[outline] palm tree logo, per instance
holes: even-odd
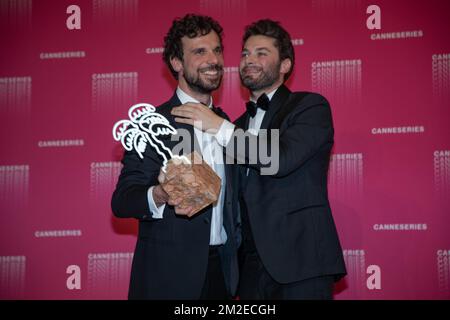
[[[144,153],[148,143],[152,146],[163,159],[163,168],[165,168],[169,159],[177,158],[190,163],[187,157],[183,156],[173,155],[170,149],[165,146],[158,138],[159,136],[172,135],[177,134],[177,130],[171,126],[168,120],[163,116],[155,111],[156,109],[153,105],[145,103],[139,103],[132,106],[128,112],[129,119],[121,120],[115,123],[112,131],[114,139],[121,142],[124,147],[127,151],[135,150],[142,160],[144,157]]]

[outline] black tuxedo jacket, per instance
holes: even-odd
[[[163,160],[149,144],[144,152],[144,159],[140,159],[135,151],[125,152],[122,162],[123,166],[117,185],[112,197],[112,210],[117,217],[139,219],[139,232],[133,260],[129,292],[129,299],[199,299],[204,281],[207,269],[211,224],[212,206],[207,207],[190,218],[176,215],[173,206],[166,205],[162,219],[153,219],[148,204],[147,192],[150,186],[159,184],[157,179]],[[235,294],[238,279],[237,250],[239,239],[239,233],[237,229],[237,202],[234,198],[232,172],[231,166],[225,164],[226,180],[226,185],[223,215],[223,221],[227,236],[227,243],[219,249],[226,284],[231,296]],[[167,118],[172,126],[178,129],[183,128],[190,132],[191,142],[191,151],[197,150],[200,154],[194,131],[192,126],[176,123],[170,113],[171,107],[181,105],[176,93],[170,100],[157,108],[158,112]],[[171,151],[178,142],[159,137]],[[215,112],[222,117],[228,117],[219,109],[214,108]]]
[[[265,167],[259,156],[253,158],[248,148],[240,150],[227,146],[227,153],[238,152],[237,157],[246,163],[240,169],[240,191],[247,206],[248,215],[257,251],[266,269],[277,282],[288,283],[322,275],[337,275],[336,279],[346,273],[341,246],[332,216],[327,194],[327,174],[334,133],[330,108],[326,99],[320,95],[306,92],[296,93],[290,92],[285,86],[281,86],[274,95],[262,121],[261,129],[268,129],[269,135],[271,129],[279,129],[279,170],[273,175],[261,175],[261,168]],[[258,136],[252,136],[249,143],[270,145],[275,142],[260,133]],[[245,113],[234,122],[239,128],[248,129],[249,113]],[[237,140],[243,138],[243,130],[235,130],[232,140],[237,146]],[[247,177],[246,168],[250,168]]]

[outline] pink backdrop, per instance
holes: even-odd
[[[113,122],[127,117],[127,109],[136,102],[160,104],[171,96],[176,85],[162,62],[161,51],[164,36],[174,18],[192,12],[212,15],[225,29],[225,77],[214,99],[234,119],[243,112],[247,93],[241,89],[237,68],[244,25],[265,17],[281,21],[292,37],[297,57],[295,71],[288,84],[292,90],[308,90],[322,93],[331,102],[336,132],[329,180],[330,198],[342,244],[349,274],[336,288],[336,299],[450,299],[450,125],[450,41],[450,2],[446,0],[409,1],[319,0],[300,1],[212,0],[181,1],[89,0],[1,0],[0,5],[0,112],[1,116],[0,137],[0,299],[126,299],[137,221],[114,219],[110,209],[110,198],[120,170],[121,146],[112,139]],[[381,8],[381,30],[368,30],[366,8],[373,3]],[[66,9],[74,3],[81,9],[81,30],[68,30]],[[68,266],[77,266],[75,273]]]

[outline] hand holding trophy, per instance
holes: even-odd
[[[164,191],[168,194],[170,200],[181,199],[181,202],[177,203],[177,208],[192,208],[187,215],[190,217],[217,200],[220,192],[221,184],[221,180],[217,175],[198,153],[194,151],[188,155],[179,156],[172,154],[171,150],[164,145],[157,137],[177,134],[177,130],[171,126],[168,120],[160,114],[155,112],[156,108],[150,104],[140,103],[131,107],[128,113],[129,119],[117,121],[113,128],[113,136],[115,140],[120,141],[127,151],[135,150],[140,158],[143,158],[145,150],[149,143],[163,159],[162,173],[158,178],[159,182]]]

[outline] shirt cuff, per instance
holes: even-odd
[[[157,219],[161,219],[163,218],[163,214],[166,204],[164,204],[159,207],[157,207],[154,201],[153,196],[153,190],[155,186],[153,186],[148,189],[147,196],[148,200],[149,208],[152,214],[152,218]]]
[[[219,144],[223,147],[225,147],[229,142],[233,134],[235,129],[235,125],[232,123],[226,120],[224,120],[221,125],[221,126],[218,131],[215,135],[215,138]]]

